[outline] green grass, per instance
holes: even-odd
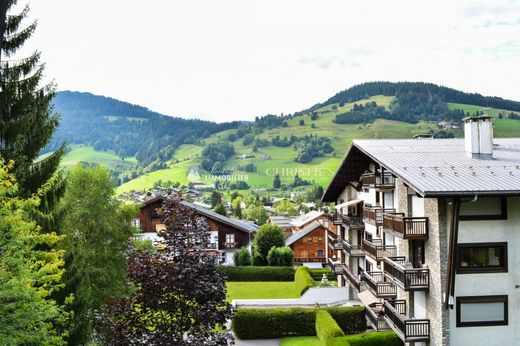
[[[320,341],[318,337],[314,336],[301,336],[299,337],[294,337],[282,338],[280,344],[280,346],[321,346]]]
[[[234,299],[274,299],[295,298],[299,297],[295,287],[294,282],[226,282],[227,290],[227,300],[230,301]]]
[[[68,147],[72,150],[66,153],[62,161],[62,165],[65,169],[69,169],[81,162],[95,163],[110,169],[115,167],[117,165],[123,165],[131,167],[137,164],[135,157],[127,157],[123,159],[113,152],[96,151],[93,147],[72,145]]]

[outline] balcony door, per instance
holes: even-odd
[[[412,240],[411,243],[411,258],[412,264],[414,268],[421,268],[424,263],[425,263],[424,248],[424,241],[420,240]]]

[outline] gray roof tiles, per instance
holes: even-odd
[[[494,150],[492,159],[481,159],[469,157],[465,151],[464,139],[376,140],[355,140],[352,145],[356,146],[364,153],[398,176],[422,195],[497,194],[520,194],[520,138],[494,138]],[[348,166],[348,155],[342,164]]]

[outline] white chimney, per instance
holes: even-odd
[[[493,130],[491,118],[490,116],[479,116],[477,117],[468,117],[464,119],[465,149],[469,156],[476,158],[491,158],[493,153]]]

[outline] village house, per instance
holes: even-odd
[[[327,263],[329,256],[333,256],[333,250],[328,248],[329,236],[329,230],[325,225],[316,221],[309,222],[303,228],[286,239],[285,245],[290,247],[292,249],[293,253],[294,262],[298,264],[309,264],[316,263],[323,264]]]
[[[233,219],[224,216],[187,201],[183,200],[180,203],[184,206],[192,209],[201,216],[205,218],[209,226],[211,235],[209,249],[218,251],[220,257],[219,264],[233,265],[233,253],[237,248],[246,247],[251,251],[252,241],[259,227],[255,224],[251,222]],[[155,196],[142,203],[139,214],[133,221],[133,225],[141,229],[142,231],[141,237],[147,239],[157,239],[157,231],[165,228],[162,222],[160,213],[158,211],[161,207],[165,197],[159,196]]]
[[[358,298],[367,306],[366,315],[375,330],[392,328],[403,341],[417,345],[516,345],[520,339],[520,251],[520,138],[494,138],[491,117],[483,116],[464,119],[464,139],[354,140],[341,165],[324,193],[322,201],[336,203],[337,213],[333,222],[338,236],[328,245],[336,254],[328,261],[338,276],[339,285],[348,287],[351,298]]]

